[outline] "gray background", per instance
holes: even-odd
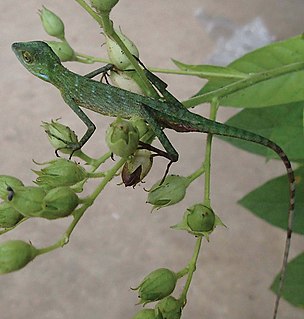
[[[133,190],[118,186],[119,178],[111,183],[84,217],[73,234],[69,245],[37,259],[21,271],[0,277],[0,307],[1,319],[22,318],[67,319],[94,318],[130,318],[138,310],[136,294],[130,290],[149,272],[158,267],[168,267],[177,271],[184,267],[191,256],[195,240],[188,234],[171,230],[169,226],[179,221],[185,208],[192,203],[201,200],[203,180],[193,183],[184,202],[150,215],[150,207],[145,203],[146,195],[142,186]],[[267,289],[281,265],[285,233],[264,223],[235,203],[240,197],[270,178],[285,173],[280,162],[265,163],[264,159],[236,149],[215,139],[212,158],[212,205],[228,227],[216,229],[209,243],[204,242],[183,318],[270,318],[273,309],[274,295]],[[40,126],[41,121],[60,117],[81,135],[85,127],[65,104],[55,89],[27,73],[13,55],[10,46],[13,42],[48,38],[41,27],[37,11],[41,6],[41,1],[0,1],[0,84],[1,114],[0,118],[1,156],[0,173],[14,175],[29,184],[34,177],[29,168],[35,168],[32,159],[41,162],[53,158],[54,154]],[[279,40],[303,32],[303,2],[299,0],[280,1],[218,0],[159,1],[121,0],[113,12],[113,19],[137,45],[145,64],[157,67],[172,67],[170,57],[189,63],[203,63],[217,46],[194,15],[195,9],[204,8],[212,15],[225,17],[238,25],[245,25],[258,15],[263,19],[269,31]],[[73,1],[47,1],[43,3],[63,18],[68,39],[78,51],[94,55],[104,54],[100,47],[103,39],[95,22]],[[180,153],[180,162],[172,166],[171,173],[188,175],[200,164],[204,149],[205,137],[200,134],[178,134],[170,131],[169,136]],[[35,220],[27,223],[2,238],[31,240],[35,246],[41,247],[57,240],[68,224],[68,220],[52,221]],[[161,76],[169,85],[170,89],[179,99],[185,99],[198,90],[202,84],[201,80],[174,76]],[[93,156],[98,156],[105,152],[104,133],[110,119],[90,114],[99,129],[84,149]],[[303,318],[303,312],[281,301],[280,318]],[[166,161],[159,159],[155,163],[152,173],[144,186],[148,187],[162,176]],[[297,255],[303,246],[303,238],[294,235],[291,256]],[[96,66],[69,63],[68,67],[78,72],[87,73]],[[226,108],[219,112],[218,120],[223,121],[234,112]],[[208,115],[208,106],[202,108],[202,114]]]

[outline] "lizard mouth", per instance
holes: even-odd
[[[13,51],[16,55],[20,52],[21,46],[21,44],[19,43],[13,43],[11,47]]]
[[[20,62],[22,62],[21,55],[21,47],[20,43],[13,43],[11,47],[13,51],[17,57]]]

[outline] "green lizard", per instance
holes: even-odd
[[[152,73],[146,70],[146,75],[151,82],[163,96],[158,99],[140,95],[90,79],[88,76],[83,76],[74,73],[64,67],[57,56],[46,43],[39,41],[14,43],[12,48],[20,62],[33,74],[43,80],[51,83],[59,89],[64,100],[87,126],[87,130],[78,143],[67,145],[73,151],[79,149],[87,142],[95,130],[95,126],[81,109],[82,107],[107,116],[129,118],[137,116],[145,120],[149,125],[163,146],[166,152],[160,153],[169,159],[170,163],[178,161],[178,154],[162,129],[167,128],[180,132],[202,132],[241,139],[263,145],[273,150],[282,160],[286,168],[289,182],[289,204],[287,234],[279,291],[276,300],[273,318],[276,318],[282,288],[287,264],[291,237],[295,198],[295,180],[290,161],[284,152],[277,144],[266,138],[248,131],[233,127],[210,120],[189,111],[173,96],[166,89],[167,85]],[[94,76],[92,72],[90,77]]]

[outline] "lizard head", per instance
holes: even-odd
[[[20,42],[12,44],[12,49],[21,63],[25,66],[26,69],[36,76],[50,83],[50,75],[52,71],[56,65],[61,64],[60,60],[50,47],[49,45],[44,42],[40,41],[33,41],[31,42]]]

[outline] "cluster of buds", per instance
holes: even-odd
[[[0,191],[1,197],[4,201],[0,205],[0,220],[6,221],[0,227],[4,228],[8,228],[8,220],[12,220],[12,216],[15,216],[15,222],[11,221],[9,227],[12,227],[18,223],[22,217],[42,217],[48,219],[55,219],[65,217],[71,214],[79,204],[79,199],[72,187],[83,180],[87,177],[86,171],[76,163],[63,159],[60,159],[48,162],[46,167],[39,171],[34,171],[38,176],[35,182],[38,186],[24,186],[22,182],[15,178],[10,176],[0,176]],[[9,213],[10,218],[6,217]]]
[[[71,215],[75,210],[81,201],[76,193],[78,185],[87,179],[90,175],[79,165],[71,161],[64,159],[58,159],[43,164],[45,167],[40,170],[33,170],[38,176],[34,183],[38,186],[25,186],[22,181],[15,177],[4,175],[0,175],[0,196],[1,200],[0,207],[0,227],[5,231],[16,227],[20,222],[29,218],[38,217],[50,220],[61,218]],[[0,274],[18,270],[22,268],[39,254],[39,251],[31,244],[18,240],[11,240],[0,244]]]

